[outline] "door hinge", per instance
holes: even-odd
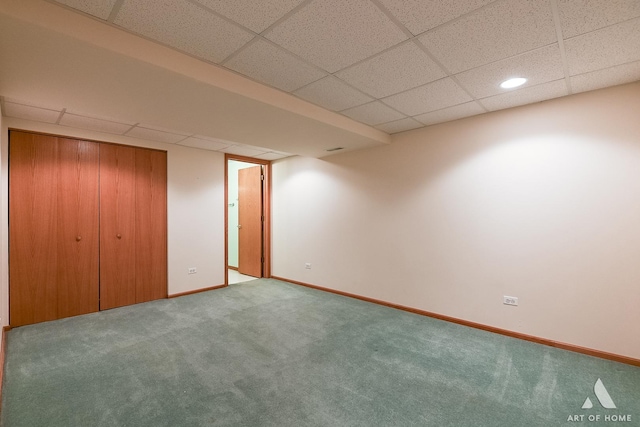
[[[260,179],[263,181],[264,179],[264,175],[261,175]]]

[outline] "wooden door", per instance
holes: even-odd
[[[249,167],[238,171],[238,203],[239,207],[238,216],[238,249],[239,253],[238,260],[238,271],[243,274],[262,278],[262,166]]]
[[[136,238],[135,233],[136,149],[132,147],[106,144],[100,144],[100,309],[102,310],[136,303]]]
[[[58,222],[57,245],[58,267],[57,273],[58,293],[58,317],[61,318],[99,311],[99,145],[92,142],[58,138],[58,201],[57,214]]]
[[[97,311],[98,303],[98,146],[90,142],[60,139],[56,137],[12,131],[10,135],[9,162],[9,264],[10,325],[17,326]]]
[[[136,166],[136,206],[135,210],[136,262],[135,268],[136,296],[136,303],[149,301],[167,297],[167,198],[166,194],[167,176],[167,157],[166,152],[138,148],[135,156]]]

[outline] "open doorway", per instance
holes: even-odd
[[[231,284],[244,282],[263,277],[270,277],[270,165],[269,161],[228,154],[225,159],[225,247],[226,271],[225,284]]]

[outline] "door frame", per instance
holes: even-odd
[[[262,250],[263,254],[262,271],[262,277],[267,278],[271,277],[271,161],[238,155],[225,153],[224,178],[224,232],[225,253],[224,260],[225,284],[227,287],[229,283],[228,276],[228,257],[229,253],[228,244],[229,222],[228,205],[228,164],[229,160],[239,161],[263,166],[263,173],[264,177],[262,197],[262,210],[264,218],[262,233]]]

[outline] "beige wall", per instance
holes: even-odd
[[[294,158],[276,162],[273,168],[273,275],[279,276],[558,341],[640,358],[640,341],[634,326],[640,322],[640,82],[443,124],[398,135],[391,145],[322,159]],[[519,307],[504,306],[503,295],[519,297]],[[305,262],[312,263],[312,269],[304,269]]]
[[[225,279],[224,256],[224,154],[170,144],[157,143],[131,138],[3,117],[2,122],[1,143],[0,198],[0,251],[0,314],[2,325],[8,324],[8,280],[7,276],[8,242],[7,176],[8,128],[22,129],[116,143],[167,150],[168,175],[168,295],[224,284]],[[197,267],[197,274],[187,274],[189,267]]]

